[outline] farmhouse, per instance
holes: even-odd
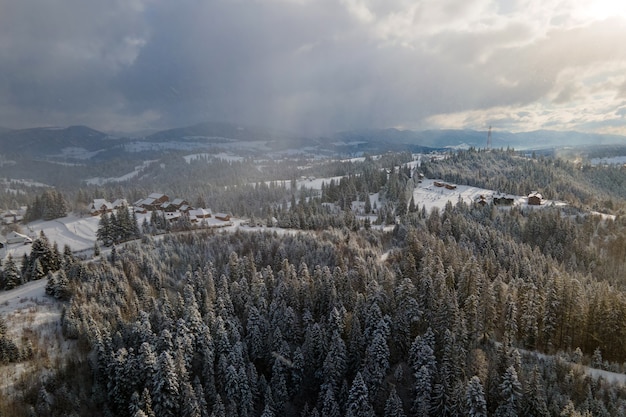
[[[481,195],[475,199],[475,203],[479,205],[484,206],[488,204],[487,198],[483,195]]]
[[[212,213],[210,209],[209,209],[200,208],[198,209],[189,210],[188,214],[191,221],[193,222],[202,219],[210,218],[212,215]]]
[[[231,217],[229,214],[223,213],[217,213],[213,216],[218,220],[225,221],[230,221]]]
[[[171,222],[173,222],[179,219],[182,215],[183,214],[178,211],[174,211],[176,212],[165,212],[164,215],[167,220]]]
[[[531,205],[541,205],[542,200],[543,198],[541,194],[535,191],[528,195],[528,204]]]
[[[181,210],[183,206],[189,210],[189,204],[186,200],[178,198],[175,199],[171,201],[167,201],[161,204],[161,209],[168,212],[178,211],[179,210],[184,211],[186,210]]]
[[[94,199],[89,206],[90,214],[94,216],[109,212],[113,210],[113,204],[109,202],[105,199]]]
[[[498,195],[493,197],[493,201],[494,205],[509,205],[509,206],[514,204],[515,199],[513,196],[507,195]]]
[[[167,195],[160,193],[152,193],[147,198],[138,201],[134,203],[134,206],[142,208],[149,211],[159,210],[165,202],[169,201],[169,197]]]
[[[2,223],[6,225],[17,223],[23,220],[24,216],[26,212],[26,207],[22,207],[16,210],[11,210],[5,211],[2,215]]]
[[[12,231],[6,235],[6,241],[8,244],[17,243],[24,244],[24,245],[33,243],[31,238],[27,236],[14,231]]]

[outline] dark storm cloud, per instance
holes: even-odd
[[[586,64],[623,63],[624,53],[613,39],[625,36],[623,20],[571,26],[536,27],[542,9],[525,18],[528,8],[522,0],[494,9],[487,0],[410,1],[406,0],[179,0],[96,1],[92,0],[32,0],[27,2],[0,0],[0,126],[86,123],[98,128],[118,130],[147,127],[177,126],[208,120],[250,123],[313,132],[359,127],[426,126],[436,119],[439,126],[465,127],[474,119],[483,124],[485,116],[446,117],[461,112],[489,112],[491,108],[507,106],[497,118],[516,120],[514,114],[541,101],[567,105],[570,98],[585,96],[585,81],[575,71],[568,81],[563,73]],[[559,21],[568,21],[567,11],[560,10]],[[626,85],[626,79],[617,77],[612,85]]]

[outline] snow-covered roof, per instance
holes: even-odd
[[[94,199],[91,205],[92,212],[93,211],[98,211],[103,209],[108,210],[112,209],[113,205],[105,199]]]
[[[177,198],[172,201],[171,200],[171,204],[178,206],[180,206],[186,202],[185,200],[180,198]]]
[[[128,206],[127,200],[123,198],[119,198],[121,199],[117,199],[112,203],[112,207],[117,208],[121,206]]]
[[[141,206],[152,205],[155,203],[156,199],[151,197],[149,197],[141,201],[139,205]]]
[[[175,212],[165,212],[165,218],[170,221],[178,219],[182,216],[182,213],[178,211],[173,211]]]
[[[19,238],[30,239],[29,237],[23,234],[19,233],[15,231],[10,231],[6,236],[6,238]]]
[[[211,217],[212,213],[210,209],[198,208],[200,209],[189,210],[189,215],[192,219],[194,217],[198,218],[202,218]]]
[[[160,198],[165,197],[165,194],[161,193],[151,193],[148,197],[153,199],[155,200],[162,199]]]

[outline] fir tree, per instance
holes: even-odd
[[[473,376],[470,380],[467,386],[466,393],[466,399],[467,415],[471,417],[487,417],[487,407],[483,387],[478,376]]]
[[[153,407],[156,415],[160,417],[178,416],[179,412],[179,380],[175,370],[174,362],[168,351],[163,351],[159,357],[155,376],[152,384],[153,388],[152,396],[153,400]]]
[[[518,415],[518,411],[519,403],[522,397],[522,387],[517,377],[517,373],[514,367],[509,366],[502,378],[502,382],[500,385],[500,393],[502,400],[496,411],[496,416],[501,417],[513,417]]]
[[[371,404],[367,387],[360,372],[356,376],[353,382],[350,390],[346,407],[346,417],[374,417],[375,414]]]
[[[385,406],[384,413],[384,417],[406,417],[402,404],[402,402],[397,393],[395,387],[392,388]]]
[[[20,275],[14,260],[13,259],[12,254],[9,253],[4,265],[3,276],[4,284],[3,286],[5,290],[9,290],[14,288],[20,285],[21,283]]]

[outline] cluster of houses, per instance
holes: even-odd
[[[18,209],[12,210],[7,210],[0,212],[0,220],[4,225],[17,224],[23,220],[27,210],[27,206],[22,206]]]
[[[206,208],[194,208],[185,200],[180,198],[176,198],[172,200],[167,195],[160,193],[152,193],[147,197],[134,202],[131,207],[134,212],[144,214],[149,212],[158,211],[162,212],[167,220],[171,221],[175,221],[185,216],[192,222],[200,221],[211,218],[222,221],[230,221],[230,215],[225,213],[217,213],[213,214],[211,210]],[[125,199],[119,199],[111,203],[103,199],[96,199],[89,205],[90,213],[95,216],[110,212],[124,206],[130,207]]]
[[[434,181],[433,184],[436,187],[441,187],[445,188],[449,190],[454,190],[458,187],[456,185],[439,181]]]
[[[499,205],[510,206],[515,203],[516,197],[511,195],[496,193],[497,194],[488,195],[482,194],[475,198],[475,203],[484,206],[491,202],[495,205]],[[542,205],[543,197],[539,192],[534,191],[527,196],[527,205]]]

